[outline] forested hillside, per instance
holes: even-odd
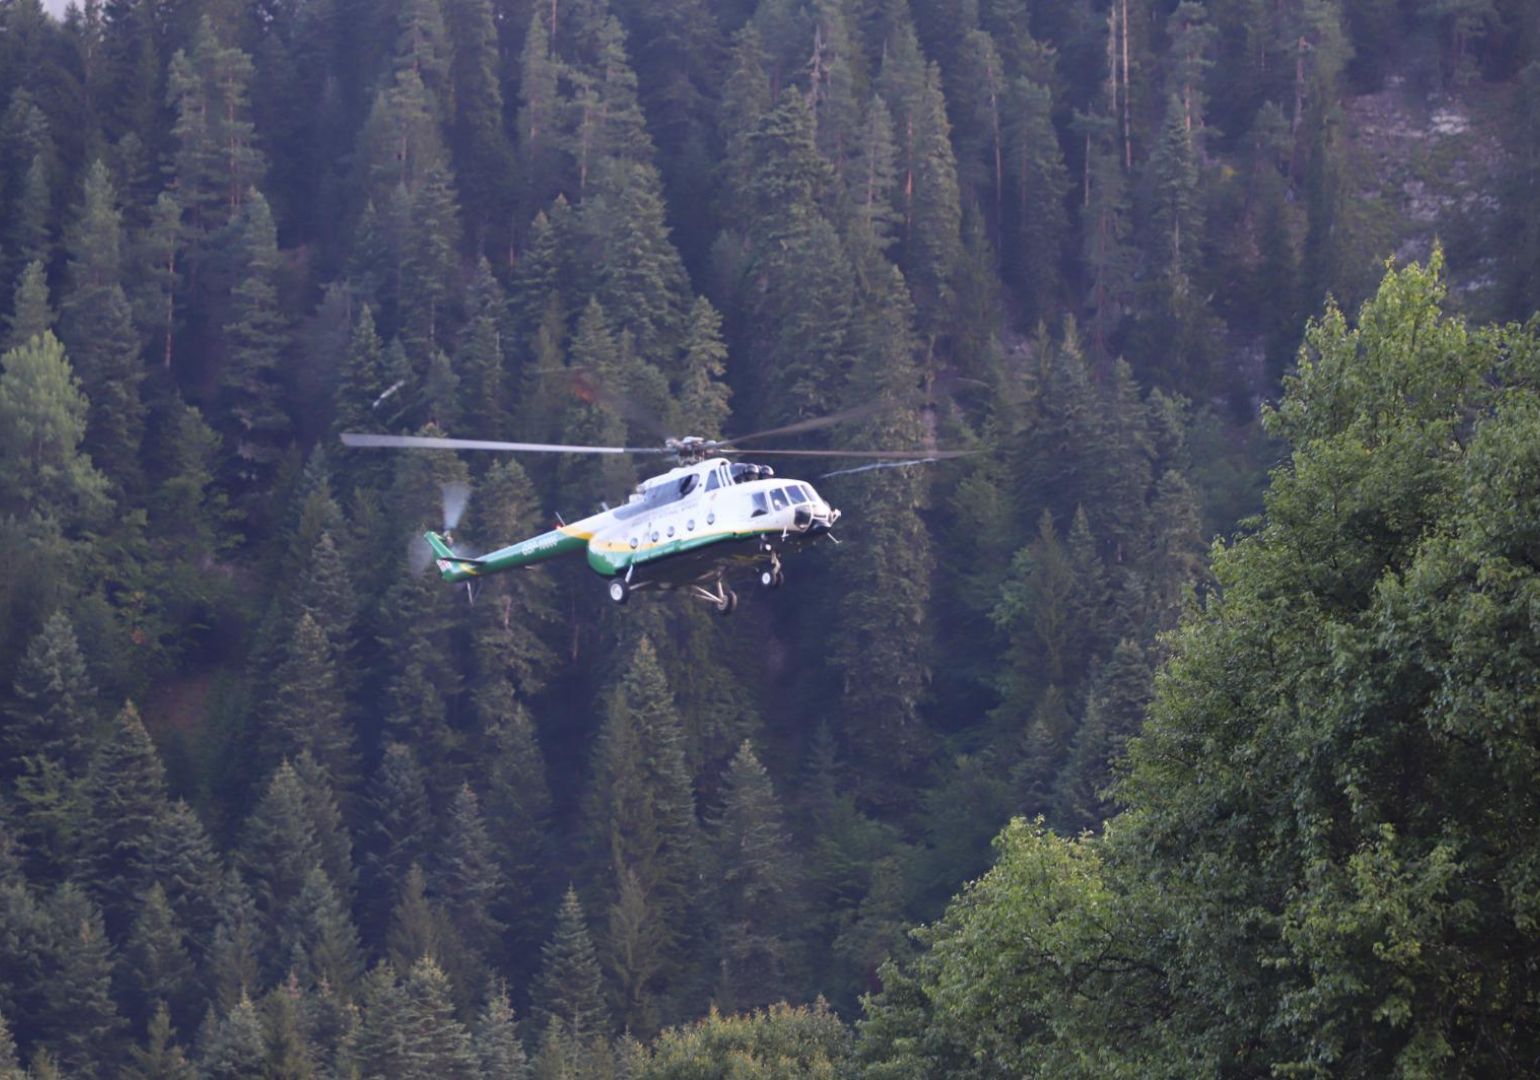
[[[1532,705],[1536,340],[1511,324],[1540,309],[1540,9],[1527,0],[89,0],[56,20],[35,0],[0,0],[0,909],[0,1076],[716,1076],[735,1066],[777,1076],[1516,1074],[1536,1068]],[[767,428],[850,409],[855,418],[797,444],[977,449],[966,459],[817,479],[845,516],[832,543],[789,563],[787,588],[750,596],[729,620],[679,596],[612,606],[587,568],[561,565],[490,578],[475,599],[411,567],[409,538],[438,522],[445,483],[473,490],[461,538],[491,548],[624,498],[647,462],[346,450],[341,431],[630,445]],[[1428,261],[1380,281],[1391,255]]]

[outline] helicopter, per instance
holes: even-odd
[[[446,529],[423,534],[443,580],[470,583],[487,575],[571,555],[585,555],[588,566],[606,580],[608,598],[624,605],[635,592],[680,589],[726,616],[736,609],[739,597],[728,584],[729,574],[752,567],[762,588],[775,589],[784,583],[783,556],[825,537],[837,542],[831,531],[842,515],[806,480],[778,477],[771,465],[734,460],[749,452],[757,456],[865,459],[869,464],[825,474],[821,478],[869,469],[927,464],[972,453],[962,450],[740,449],[738,444],[762,438],[803,432],[865,414],[867,406],[730,439],[665,437],[662,446],[634,447],[536,443],[346,432],[340,438],[346,447],[651,456],[671,462],[673,467],[641,481],[623,504],[557,527],[475,558],[455,551],[450,501],[446,496]]]

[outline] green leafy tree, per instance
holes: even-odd
[[[810,1007],[778,1004],[746,1014],[723,1016],[714,1009],[706,1018],[664,1032],[649,1045],[631,1075],[643,1080],[693,1076],[715,1080],[742,1074],[773,1080],[851,1075],[851,1033],[821,998]]]

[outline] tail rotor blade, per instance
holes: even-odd
[[[409,567],[413,575],[419,575],[427,570],[434,560],[434,553],[431,548],[421,534],[414,534],[408,544],[407,557]]]
[[[442,489],[443,533],[450,533],[457,527],[470,498],[471,490],[469,484],[457,481],[444,484]]]

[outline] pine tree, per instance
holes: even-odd
[[[225,433],[230,460],[226,468],[231,486],[246,505],[247,517],[261,521],[261,507],[290,434],[290,420],[283,406],[283,373],[288,334],[277,302],[276,283],[278,255],[274,223],[266,199],[253,188],[246,199],[238,226],[238,264],[244,272],[233,291],[231,313],[224,329],[229,351],[221,377],[220,401],[230,423]]]
[[[720,811],[708,822],[715,830],[714,843],[720,894],[715,906],[720,925],[715,944],[718,968],[715,1001],[726,1010],[742,1011],[782,999],[796,986],[800,968],[796,952],[800,884],[778,800],[768,775],[746,740],[727,769]]]
[[[554,1023],[579,1045],[596,1036],[607,1036],[610,1031],[610,1014],[604,1003],[602,974],[580,901],[574,888],[569,884],[558,911],[556,926],[541,950],[541,967],[531,993],[531,1019],[537,1031],[548,1032]]]
[[[107,481],[81,450],[89,407],[58,340],[48,332],[0,356],[0,464],[0,507],[15,515],[38,510],[68,529],[97,517],[105,509]]]
[[[165,1003],[161,1001],[150,1021],[146,1044],[131,1048],[130,1053],[133,1064],[122,1073],[127,1080],[194,1080],[197,1074],[181,1046],[174,1041],[176,1032],[172,1024],[170,1012]]]
[[[490,0],[446,0],[445,19],[452,52],[451,79],[455,107],[452,139],[455,167],[469,231],[476,240],[472,248],[484,251],[483,237],[490,227],[500,233],[512,207],[506,178],[513,174],[514,155],[503,125],[504,99],[500,78],[495,6]]]
[[[304,993],[292,972],[285,982],[273,988],[262,1000],[260,1005],[266,1049],[263,1075],[302,1078],[317,1074],[317,1049],[311,1043],[304,1030],[302,1013]]]
[[[157,817],[147,839],[143,853],[145,877],[160,886],[177,921],[186,931],[195,956],[202,957],[210,950],[220,915],[220,897],[225,885],[224,872],[208,835],[196,813],[185,801],[178,799]]]
[[[832,657],[841,677],[851,759],[863,781],[862,797],[880,806],[901,798],[930,751],[919,709],[930,661],[925,619],[933,560],[929,539],[918,514],[923,501],[923,478],[917,471],[895,468],[875,473],[861,488],[858,504],[868,528],[868,554],[850,580],[840,615],[842,632]],[[864,299],[851,336],[858,355],[850,375],[847,399],[857,402],[875,400],[887,406],[861,426],[862,442],[892,448],[918,447],[924,438],[918,417],[909,402],[918,384],[912,310],[898,269],[891,267]]]
[[[505,982],[497,981],[490,986],[487,999],[478,1016],[473,1032],[473,1045],[483,1077],[496,1077],[508,1080],[530,1080],[529,1064],[522,1044],[515,1028],[515,1018]]]
[[[426,167],[420,185],[412,196],[408,219],[402,238],[400,268],[401,279],[400,310],[401,336],[410,353],[419,363],[451,340],[452,305],[456,297],[452,289],[458,275],[458,252],[461,236],[456,199],[448,167],[435,163]]]
[[[961,258],[961,209],[957,175],[939,69],[934,63],[927,67],[923,94],[914,117],[915,139],[911,220],[905,244],[903,267],[914,294],[917,323],[922,332],[933,333],[952,322],[951,307],[955,302],[953,279]]]
[[[1063,253],[1069,234],[1069,220],[1064,203],[1071,184],[1052,119],[1053,99],[1050,88],[1020,76],[1012,83],[1004,137],[1015,191],[1014,211],[1018,234],[1016,242],[1003,245],[1006,266],[1013,269],[1012,280],[1027,301],[1027,317],[1039,320],[1049,319],[1061,303]]]
[[[73,883],[65,883],[50,898],[47,906],[52,927],[48,977],[43,987],[43,1014],[35,1019],[38,1038],[56,1053],[65,1075],[98,1074],[121,1059],[120,1034],[123,1024],[109,992],[113,965],[113,950],[100,909]]]
[[[0,1080],[25,1080],[25,1075],[21,1068],[14,1039],[10,1027],[4,1015],[0,1013]],[[521,1078],[528,1073],[520,1073]]]
[[[178,921],[159,882],[155,882],[140,898],[139,908],[124,945],[124,966],[128,987],[123,1004],[136,1029],[147,1022],[153,1024],[151,1009],[169,1009],[185,1017],[185,1007],[190,1004],[188,990],[193,984],[194,967],[188,951],[186,930]]]
[[[624,676],[609,698],[599,740],[587,812],[590,843],[612,904],[628,903],[628,925],[646,931],[645,940],[618,940],[611,934],[605,957],[620,984],[626,1022],[643,1031],[658,1012],[657,999],[690,946],[693,884],[698,879],[699,838],[677,707],[650,640],[641,638]],[[645,903],[645,915],[635,908]]]
[[[138,457],[143,435],[144,409],[139,390],[144,375],[140,362],[140,346],[124,286],[125,277],[123,228],[117,193],[104,163],[97,159],[87,173],[80,217],[65,239],[69,257],[70,285],[64,295],[61,313],[61,333],[91,405],[85,448],[102,464],[117,487],[136,491],[139,485]]]
[[[286,945],[294,906],[309,872],[321,864],[321,849],[302,784],[292,764],[285,759],[271,777],[263,795],[247,821],[237,861],[252,891],[257,918],[265,939],[261,957],[265,971],[276,972],[289,962]]]
[[[437,878],[441,885],[445,909],[461,940],[472,955],[496,966],[504,928],[493,914],[493,907],[504,887],[479,801],[468,783],[460,788],[450,809]]]
[[[389,1077],[410,1075],[409,1050],[411,1039],[406,996],[399,983],[395,971],[388,962],[381,962],[365,976],[359,1003],[362,1016],[352,1051],[353,1063],[359,1075]]]
[[[134,705],[130,702],[120,711],[109,734],[94,755],[85,784],[85,803],[92,826],[83,834],[79,860],[82,879],[101,902],[109,928],[118,934],[126,925],[131,898],[148,885],[146,874],[151,840],[157,821],[169,811],[164,767]]]
[[[228,874],[221,892],[219,917],[206,961],[206,978],[211,990],[211,1006],[231,1010],[260,984],[261,978],[258,955],[261,936],[258,923],[258,914],[250,891],[233,868]]]
[[[62,609],[50,615],[29,645],[17,669],[13,688],[14,703],[7,707],[4,744],[6,761],[12,769],[25,766],[27,756],[54,760],[70,774],[81,775],[87,763],[88,744],[96,726],[97,694],[69,618]]]
[[[391,908],[410,867],[426,858],[432,824],[422,769],[410,748],[400,743],[389,744],[370,785],[365,833],[361,840],[365,904],[365,937],[382,941]]]
[[[307,989],[323,987],[345,999],[350,998],[361,977],[363,964],[358,935],[343,900],[329,876],[318,865],[308,872],[293,906],[295,910],[289,920],[292,930],[288,961],[301,987]]]
[[[597,299],[612,316],[613,331],[630,333],[641,361],[667,369],[681,338],[688,299],[688,284],[683,264],[669,237],[659,174],[651,165],[633,164],[616,168],[613,189],[607,190],[601,210],[585,204],[583,218],[585,230],[593,230],[599,243]]]
[[[425,956],[412,965],[405,979],[404,988],[409,1070],[401,1075],[426,1078],[439,1077],[475,1080],[481,1075],[469,1032],[455,1017],[449,994],[449,983],[444,973],[432,958]]]
[[[311,754],[332,782],[345,789],[356,774],[351,737],[344,712],[345,706],[337,675],[331,643],[309,612],[303,612],[287,641],[287,655],[274,676],[276,690],[267,725],[268,737],[263,740],[264,750],[273,757],[292,758],[303,752]]]
[[[728,351],[722,336],[722,317],[705,296],[696,298],[689,311],[676,372],[679,428],[708,438],[719,436],[730,413],[729,398],[732,391],[726,380]]]
[[[507,417],[502,324],[506,321],[504,296],[484,257],[477,267],[475,297],[470,319],[460,334],[452,366],[460,375],[460,394],[459,411],[468,432],[498,431]]]
[[[209,238],[241,209],[254,185],[260,181],[266,164],[256,148],[248,98],[253,68],[249,55],[222,42],[211,19],[205,15],[199,22],[189,50],[179,49],[171,60],[167,78],[168,97],[177,117],[172,130],[176,145],[173,164],[179,198],[188,221],[195,275]]]
[[[1127,639],[1119,643],[1096,677],[1082,724],[1077,729],[1066,763],[1054,782],[1057,790],[1055,819],[1067,829],[1099,829],[1116,808],[1109,795],[1117,764],[1121,760],[1126,743],[1137,734],[1144,721],[1154,685],[1153,672],[1140,646]]]
[[[496,917],[511,928],[517,940],[532,953],[544,931],[544,917],[536,914],[535,898],[545,895],[551,869],[547,856],[551,848],[552,797],[530,713],[509,694],[506,709],[500,709],[487,725],[483,752],[490,763],[487,779],[487,816],[498,824],[492,837],[505,890],[492,910]]]
[[[7,335],[3,343],[4,349],[15,348],[53,328],[56,317],[50,305],[45,273],[42,261],[34,260],[26,265],[17,283]]]
[[[225,1015],[212,1023],[206,1021],[200,1036],[197,1056],[200,1075],[215,1080],[245,1080],[262,1075],[267,1055],[266,1041],[259,1011],[249,997],[243,994]]]

